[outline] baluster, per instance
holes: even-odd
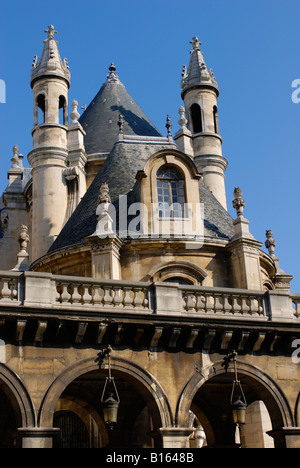
[[[214,313],[214,296],[210,293],[204,293],[206,304],[205,303],[206,312],[209,313]]]
[[[141,294],[142,288],[140,287],[134,287],[133,289],[134,295],[133,304],[136,308],[140,308],[141,307],[143,303],[143,299],[141,298]]]
[[[10,279],[8,278],[2,278],[2,284],[3,286],[1,292],[1,298],[4,299],[11,299],[11,290],[9,285]]]
[[[72,292],[71,302],[74,304],[81,304],[82,302],[82,285],[73,285],[72,283],[72,287],[73,293]]]
[[[258,305],[258,314],[260,315],[264,315],[263,299],[262,297],[258,297],[257,299]]]
[[[232,311],[232,300],[230,295],[228,294],[223,294],[224,300],[224,310],[225,314],[227,313],[231,313]]]
[[[294,314],[296,318],[299,318],[300,316],[300,299],[294,299],[293,302],[295,306],[295,314]]]
[[[187,297],[186,304],[186,308],[187,312],[195,312],[196,298],[194,294],[194,292],[185,291],[185,293]]]
[[[143,302],[142,303],[142,307],[147,309],[148,307],[149,309],[149,292],[148,288],[144,288],[143,287],[142,292],[144,296]]]
[[[201,313],[205,313],[205,299],[201,292],[196,295],[196,303],[195,307],[196,311]]]
[[[133,296],[131,295],[132,289],[133,288],[125,286],[123,287],[124,293],[124,298],[123,303],[125,307],[128,307],[132,305],[133,301]]]
[[[82,301],[83,304],[91,304],[93,301],[93,290],[90,285],[86,284],[87,285],[82,285],[83,290]]]
[[[103,299],[102,290],[100,286],[98,285],[94,285],[93,288],[93,293],[94,291],[93,298],[93,302],[95,305],[99,305],[102,304]]]
[[[241,313],[244,314],[250,314],[250,301],[249,297],[242,296],[241,299]]]
[[[220,312],[220,313],[224,312],[224,302],[223,295],[219,293],[215,293],[214,298],[215,296],[215,313]]]
[[[113,299],[111,293],[112,288],[109,284],[109,286],[103,285],[104,295],[103,300],[104,306],[111,306],[112,304]]]
[[[258,313],[259,311],[259,304],[256,297],[251,296],[250,299],[250,313],[253,315]]]
[[[115,307],[120,307],[122,305],[123,301],[123,297],[121,293],[122,289],[120,286],[117,286],[113,287],[114,294],[113,303]]]
[[[238,295],[232,295],[232,302],[233,300],[232,307],[232,313],[234,314],[241,313],[241,311],[242,309],[240,304],[239,303],[240,296]]]
[[[71,290],[69,286],[72,286],[66,283],[61,283],[62,290],[60,300],[61,303],[70,302],[72,301],[72,292],[70,292]]]

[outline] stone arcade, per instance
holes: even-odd
[[[12,165],[8,172],[8,183],[0,205],[0,447],[49,448],[154,447],[158,448],[221,447],[300,447],[300,366],[292,356],[300,337],[300,295],[290,293],[291,275],[285,273],[279,265],[273,232],[268,229],[266,247],[251,234],[251,224],[246,218],[247,204],[239,187],[234,192],[235,220],[228,214],[225,187],[227,160],[223,155],[218,116],[219,88],[213,73],[205,64],[198,38],[193,37],[189,66],[183,68],[181,85],[183,104],[179,110],[179,129],[173,139],[171,121],[167,119],[167,136],[163,137],[125,89],[112,63],[102,88],[80,118],[77,101],[73,99],[70,120],[68,114],[70,72],[67,60],[60,57],[53,25],[49,26],[41,58],[35,56],[31,73],[31,84],[34,100],[33,150],[28,154],[29,168],[25,166],[17,145],[13,150]],[[224,360],[233,350],[237,351],[237,371],[248,405],[245,424],[238,441],[232,415],[230,400],[234,372],[232,364],[224,367]],[[101,397],[109,367],[103,352],[110,344],[112,349],[110,367],[120,398],[117,424],[112,432],[104,422]],[[140,221],[129,225],[141,206]],[[203,220],[195,234],[195,224],[199,217]],[[178,236],[178,225],[185,227]]]

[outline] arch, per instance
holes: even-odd
[[[59,124],[67,126],[68,124],[68,109],[66,97],[62,95],[60,95],[59,98]]]
[[[256,391],[261,394],[261,399],[265,404],[269,412],[274,429],[284,427],[291,427],[294,425],[293,416],[287,399],[274,380],[269,377],[264,371],[259,368],[238,360],[237,363],[237,369],[239,377],[244,376],[256,387]],[[189,410],[197,393],[204,384],[215,377],[226,373],[224,369],[223,361],[220,361],[202,370],[201,373],[196,372],[191,378],[183,390],[178,402],[176,416],[176,423],[180,426],[185,426],[187,422]]]
[[[204,280],[208,275],[203,269],[192,263],[188,261],[171,261],[169,262],[160,264],[151,270],[148,276],[148,280],[155,282],[164,282],[173,277],[178,277],[188,281],[193,285],[201,285]]]
[[[158,152],[152,155],[147,161],[144,167],[144,170],[138,173],[138,176],[147,177],[151,175],[156,178],[157,176],[157,172],[165,165],[169,165],[174,167],[181,172],[181,173],[186,179],[189,178],[200,180],[202,176],[199,174],[196,166],[192,159],[185,154],[177,150],[167,149]]]
[[[112,356],[111,361],[111,367],[113,372],[117,372],[136,386],[139,392],[147,403],[152,414],[155,426],[160,427],[169,427],[173,425],[173,419],[171,409],[164,391],[158,382],[144,369],[133,363],[125,359]],[[99,364],[99,360],[95,357],[82,360],[68,367],[61,375],[57,377],[48,390],[42,403],[38,418],[38,425],[42,427],[52,427],[54,414],[57,403],[64,390],[75,380],[81,376],[91,372],[107,370],[107,363]]]
[[[40,93],[36,98],[35,112],[34,119],[34,126],[40,125],[45,123],[46,121],[46,97],[44,93]]]
[[[191,117],[193,128],[193,132],[196,133],[202,133],[203,131],[203,126],[202,111],[200,105],[196,103],[193,103],[190,109]]]
[[[18,419],[18,424],[24,428],[27,427],[35,427],[36,418],[35,417],[35,409],[28,392],[20,378],[15,374],[4,364],[0,364],[0,383],[2,389],[9,400],[11,404]],[[3,385],[1,385],[2,381]]]
[[[214,106],[213,109],[214,126],[214,130],[216,134],[218,134],[220,133],[219,128],[219,121],[218,110],[217,106]]]

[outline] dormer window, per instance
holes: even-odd
[[[180,218],[184,217],[185,191],[185,182],[184,177],[179,170],[172,166],[164,166],[157,172],[157,186],[159,209],[159,218]]]

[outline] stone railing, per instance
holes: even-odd
[[[134,310],[140,309],[146,311],[150,311],[149,294],[149,283],[138,283],[118,281],[84,279],[80,279],[69,277],[62,277],[54,276],[55,288],[56,289],[55,304],[71,308],[77,307],[116,308]]]
[[[0,307],[4,305],[3,312],[7,312],[7,307],[20,307],[23,311],[27,308],[39,309],[39,311],[49,310],[53,311],[58,310],[60,315],[64,313],[88,316],[92,316],[105,310],[107,314],[114,313],[133,313],[173,317],[183,317],[233,320],[284,321],[294,321],[300,318],[300,294],[290,294],[286,291],[255,291],[223,288],[201,287],[182,285],[171,283],[154,283],[119,281],[57,275],[53,275],[49,273],[27,272],[0,272]]]
[[[266,317],[266,310],[264,302],[264,292],[254,292],[242,290],[231,290],[215,288],[202,288],[204,287],[195,288],[191,286],[179,286],[183,294],[183,308],[188,313],[203,314],[209,316],[222,316],[226,315],[237,316],[253,317],[257,318]]]
[[[300,294],[292,294],[291,298],[294,305],[294,315],[298,320],[300,317]]]
[[[21,281],[22,273],[18,272],[6,271],[8,272],[0,272],[0,302],[9,304],[20,305],[22,301],[22,296],[21,291],[22,283]]]

